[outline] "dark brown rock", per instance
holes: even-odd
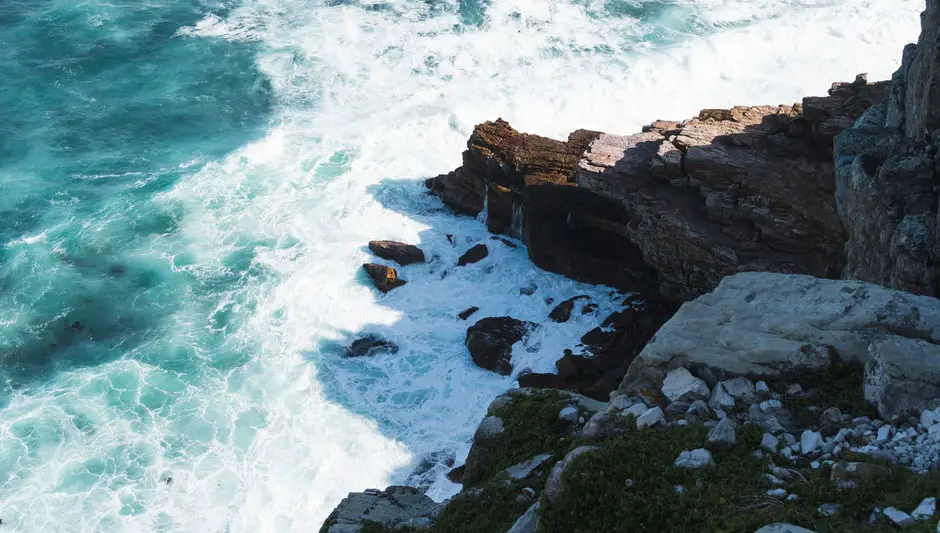
[[[739,271],[760,270],[838,277],[843,261],[844,233],[833,198],[832,138],[861,115],[867,106],[887,99],[887,85],[862,83],[836,84],[828,95],[791,106],[736,107],[728,110],[703,110],[697,118],[679,123],[658,121],[637,135],[619,136],[578,130],[563,141],[519,133],[501,119],[476,126],[461,166],[448,180],[477,183],[474,214],[482,210],[484,191],[488,197],[488,227],[492,232],[515,232],[507,222],[523,211],[523,238],[535,265],[579,280],[648,293],[660,293],[672,299],[687,299],[712,290],[723,277]],[[450,194],[451,186],[435,185],[431,190],[459,211],[468,196]]]
[[[519,386],[523,388],[550,389],[564,389],[566,385],[564,381],[559,375],[547,373],[527,373],[519,377]]]
[[[461,483],[464,475],[465,470],[465,466],[461,465],[449,471],[446,475],[449,480],[454,483]]]
[[[487,317],[477,322],[467,330],[466,345],[474,362],[481,368],[494,371],[502,375],[509,375],[512,370],[511,360],[513,344],[523,339],[527,332],[537,325],[508,317]]]
[[[471,307],[463,311],[458,314],[458,318],[462,320],[466,320],[480,309],[477,307]]]
[[[484,244],[477,244],[471,248],[460,257],[458,261],[458,266],[464,266],[481,261],[483,259],[488,256],[488,247]]]
[[[416,246],[394,241],[381,240],[379,241],[370,241],[368,245],[370,250],[376,255],[384,259],[394,261],[404,266],[416,263],[423,263],[425,259],[424,253]]]
[[[369,263],[363,265],[363,268],[369,276],[377,288],[384,293],[386,293],[398,287],[405,285],[407,282],[398,278],[396,269],[387,266]]]
[[[352,357],[371,356],[381,352],[392,353],[396,353],[400,349],[395,343],[386,340],[374,335],[368,335],[354,341],[346,350],[346,357]]]
[[[566,323],[570,318],[570,316],[576,302],[581,299],[589,299],[589,297],[584,295],[579,295],[564,301],[554,308],[549,315],[549,318],[553,321],[559,323]]]

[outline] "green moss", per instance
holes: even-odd
[[[513,397],[513,401],[497,410],[494,414],[503,420],[504,431],[487,455],[485,474],[481,476],[484,481],[492,481],[507,468],[521,462],[543,453],[565,453],[570,447],[573,440],[571,425],[559,418],[559,411],[569,403],[569,397],[556,391],[546,390],[524,395],[520,394]]]
[[[543,489],[545,475],[541,477],[514,483],[498,481],[480,487],[478,495],[463,494],[457,497],[448,504],[429,533],[502,533],[509,529],[512,525],[528,508],[532,504],[515,502],[523,487],[530,487],[539,492]]]
[[[798,502],[785,502],[766,494],[771,487],[764,477],[770,462],[769,458],[757,459],[750,453],[759,446],[761,431],[754,425],[739,429],[739,444],[732,450],[714,453],[716,466],[697,470],[678,469],[672,464],[681,451],[701,447],[707,432],[704,427],[660,428],[630,433],[604,442],[600,450],[579,457],[565,473],[565,500],[558,506],[543,500],[539,532],[602,533],[655,531],[659,533],[687,533],[693,531],[720,533],[752,533],[768,523],[790,522],[821,533],[886,533],[896,529],[882,520],[870,524],[868,517],[875,506],[895,506],[909,512],[925,497],[940,493],[940,473],[920,476],[902,468],[892,466],[886,479],[843,490],[836,488],[830,480],[829,468],[814,470],[805,465],[797,466],[805,481],[792,484],[786,490],[801,497]],[[834,517],[821,517],[816,510],[822,503],[837,503],[843,506],[843,512]],[[927,521],[906,530],[919,533],[934,532],[935,521]],[[675,491],[678,484],[685,488],[681,495]],[[634,480],[632,486],[627,487],[626,479]],[[786,464],[783,459],[777,458],[777,464]]]

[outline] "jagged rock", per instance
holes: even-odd
[[[462,480],[463,485],[473,485],[481,481],[483,475],[486,470],[486,464],[505,429],[501,418],[491,415],[483,419],[474,434],[470,451],[464,465],[464,472]]]
[[[541,389],[564,389],[566,384],[563,378],[557,374],[539,373],[527,373],[519,376],[519,386],[523,387]]]
[[[712,290],[723,276],[744,270],[766,270],[836,276],[841,264],[843,233],[833,199],[831,140],[841,127],[848,127],[868,106],[887,99],[887,84],[845,84],[834,86],[827,97],[806,99],[803,106],[736,107],[729,110],[707,110],[667,131],[654,124],[637,135],[621,136],[578,130],[565,142],[519,133],[502,120],[478,125],[469,140],[461,168],[427,182],[431,191],[459,212],[476,215],[482,210],[486,195],[489,230],[499,233],[519,232],[514,220],[523,219],[522,235],[534,264],[579,280],[684,299]]]
[[[714,411],[734,408],[735,400],[725,389],[723,384],[720,383],[715,386],[709,399],[709,405]]]
[[[539,503],[536,502],[519,518],[507,532],[508,533],[535,533],[538,529],[538,515]]]
[[[894,507],[888,507],[881,512],[893,523],[897,526],[903,528],[913,525],[917,522],[908,514]]]
[[[736,438],[735,423],[729,418],[725,418],[720,421],[708,434],[706,442],[706,447],[711,450],[715,451],[728,449],[733,447],[737,442]]]
[[[568,321],[575,304],[579,299],[589,299],[589,296],[581,295],[566,300],[561,303],[552,310],[549,317],[553,322],[564,323]]]
[[[804,430],[800,439],[800,450],[803,455],[807,455],[817,450],[817,448],[822,444],[822,437],[820,433],[810,430]]]
[[[840,513],[842,509],[842,505],[837,503],[826,503],[819,506],[817,510],[818,513],[823,516],[828,517],[834,516]]]
[[[479,311],[479,307],[471,307],[463,311],[458,314],[458,318],[461,320],[467,320],[470,316]]]
[[[488,370],[492,370],[502,375],[509,375],[512,370],[511,360],[513,344],[523,339],[528,331],[537,325],[533,323],[525,322],[509,317],[487,317],[477,322],[467,330],[466,345],[474,362],[480,367]]]
[[[369,249],[376,255],[381,258],[394,261],[404,266],[416,263],[423,263],[425,259],[424,253],[416,246],[394,241],[382,240],[377,241],[370,241],[368,245]]]
[[[763,433],[761,443],[761,448],[765,449],[773,453],[777,452],[779,445],[779,439],[773,435],[769,433]]]
[[[936,497],[928,497],[921,501],[914,511],[910,515],[917,520],[925,520],[934,516],[936,512]]]
[[[875,106],[859,119],[854,128],[845,130],[835,142],[837,201],[839,213],[847,232],[845,277],[865,280],[920,294],[940,297],[940,190],[937,186],[940,174],[935,158],[940,141],[940,75],[940,0],[928,0],[926,10],[921,17],[922,29],[917,45],[909,45],[904,49],[901,67],[892,77],[890,96],[887,106]]]
[[[369,335],[356,340],[347,347],[345,357],[352,357],[371,356],[381,352],[392,353],[396,353],[400,349],[395,343],[386,340],[374,335]]]
[[[505,472],[512,479],[518,481],[526,478],[537,468],[552,456],[552,455],[547,453],[538,455],[530,459],[507,468]]]
[[[553,504],[558,505],[564,496],[563,478],[563,474],[566,468],[571,465],[576,458],[586,453],[589,453],[599,449],[597,446],[579,446],[567,454],[563,460],[558,462],[552,469],[547,480],[544,491],[546,498]]]
[[[746,403],[753,403],[758,398],[755,386],[750,380],[744,377],[738,377],[733,379],[724,381],[720,383],[728,394],[736,400]]]
[[[619,390],[625,394],[636,388],[634,381],[645,384],[661,381],[672,367],[702,365],[723,376],[776,376],[791,370],[819,370],[825,368],[835,359],[866,361],[865,396],[888,420],[907,411],[921,411],[929,400],[940,395],[940,300],[910,294],[862,282],[826,280],[807,276],[764,273],[743,273],[725,278],[715,291],[686,304],[666,323],[632,363]]]
[[[665,378],[662,389],[663,394],[672,401],[686,401],[690,402],[708,397],[710,392],[708,387],[704,381],[692,375],[689,371],[684,368],[678,368],[668,373]]]
[[[823,427],[829,427],[829,428],[840,425],[843,417],[840,409],[836,407],[832,407],[824,410],[820,417],[820,425]]]
[[[478,262],[488,256],[488,247],[484,244],[477,244],[464,253],[458,260],[458,266],[464,266]]]
[[[687,414],[697,416],[703,418],[707,417],[709,414],[709,408],[707,404],[702,400],[697,400],[690,405],[686,412]]]
[[[399,279],[396,269],[387,266],[369,263],[363,265],[363,268],[371,279],[373,283],[381,292],[386,293],[398,287],[405,285],[406,281]]]
[[[432,518],[439,512],[440,506],[417,489],[403,486],[390,486],[385,491],[371,490],[361,493],[350,493],[332,512],[322,526],[321,533],[347,533],[358,531],[366,520],[378,523],[389,530],[400,524],[416,518]]]
[[[814,533],[816,532],[788,523],[775,523],[762,527],[754,533]]]
[[[682,451],[679,456],[675,461],[675,466],[679,468],[696,469],[705,467],[715,464],[710,451],[701,447],[700,449]]]

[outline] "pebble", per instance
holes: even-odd
[[[717,410],[725,408],[733,408],[735,404],[735,400],[725,389],[723,383],[718,383],[712,391],[708,403],[709,407],[713,410]]]
[[[885,442],[889,439],[890,433],[890,426],[882,426],[878,428],[876,440],[879,444]]]
[[[813,461],[811,464],[811,468],[813,468],[815,470],[820,468],[820,466],[821,466],[819,461]]]
[[[773,485],[779,485],[781,486],[786,485],[786,482],[774,475],[769,473],[764,475],[765,479]]]
[[[625,485],[627,489],[630,489],[634,487],[634,480],[629,478],[625,480]]]

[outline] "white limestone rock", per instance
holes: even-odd
[[[676,467],[682,468],[695,469],[706,467],[714,464],[712,454],[707,449],[701,448],[694,450],[681,452],[679,456],[674,463]]]
[[[685,401],[690,402],[708,397],[710,392],[706,383],[701,379],[694,376],[686,369],[681,367],[671,371],[667,374],[663,383],[662,392],[670,401]]]
[[[711,450],[724,450],[732,447],[737,443],[735,426],[734,422],[729,418],[725,418],[720,421],[709,433],[706,440],[706,447]]]
[[[661,407],[654,407],[649,409],[637,419],[636,426],[637,424],[637,429],[643,429],[647,427],[651,427],[665,422],[665,417]]]
[[[912,517],[918,520],[925,520],[934,516],[936,512],[936,497],[930,497],[924,499],[911,514]]]
[[[894,507],[888,507],[881,512],[894,524],[899,527],[906,527],[914,524],[915,521],[912,516]]]
[[[559,418],[564,421],[571,423],[576,423],[580,417],[579,412],[577,408],[572,406],[567,406],[560,410],[559,414]]]
[[[822,441],[822,437],[820,433],[810,430],[804,430],[801,435],[800,444],[800,450],[803,455],[807,455],[815,451],[820,445]]]

